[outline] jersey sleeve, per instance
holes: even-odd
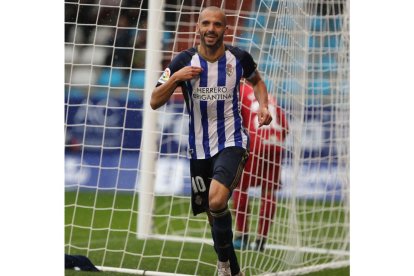
[[[253,59],[253,58],[250,53],[237,47],[232,46],[230,45],[226,45],[226,47],[232,54],[236,56],[236,57],[240,62],[242,66],[243,70],[243,74],[242,76],[247,79],[249,79],[254,73],[256,71],[257,65]]]
[[[242,50],[243,54],[242,55],[241,62],[243,69],[243,77],[247,79],[249,79],[254,73],[257,67],[257,65],[253,59],[253,57],[246,51]]]

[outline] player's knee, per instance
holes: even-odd
[[[228,205],[227,204],[229,198],[229,194],[230,192],[227,187],[222,184],[218,182],[213,180],[210,187],[209,196],[209,206],[210,210],[219,210],[224,208]]]
[[[209,206],[210,210],[217,210],[224,209],[227,205],[227,200],[224,198],[220,196],[210,196],[209,199]]]
[[[209,206],[210,210],[220,210],[227,207],[228,195],[227,191],[223,191],[223,190],[220,192],[214,192],[209,194]]]

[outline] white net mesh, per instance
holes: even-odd
[[[144,239],[138,238],[137,222],[141,212],[138,208],[141,169],[140,158],[142,138],[146,131],[143,127],[143,106],[146,69],[145,58],[148,51],[159,51],[162,55],[162,69],[180,51],[198,44],[195,26],[201,7],[215,5],[223,8],[228,16],[229,31],[225,41],[251,52],[270,93],[285,112],[289,123],[289,133],[284,144],[285,150],[281,165],[281,189],[275,192],[277,201],[275,214],[271,221],[264,252],[249,249],[237,251],[242,269],[249,275],[280,273],[276,275],[298,275],[310,271],[347,265],[349,261],[349,17],[348,2],[344,0],[236,1],[212,1],[186,0],[164,1],[159,8],[164,14],[162,49],[147,49],[148,15],[151,11],[147,1],[94,0],[76,1],[65,0],[65,214],[65,253],[86,255],[98,266],[122,269],[126,272],[145,270],[196,275],[214,275],[216,263],[209,227],[205,216],[193,216],[189,204],[190,182],[188,161],[186,157],[188,117],[181,94],[177,91],[168,103],[157,111],[157,145],[153,199],[151,235]],[[253,238],[257,236],[260,213],[260,187],[248,189],[250,210],[248,235]],[[273,162],[261,156],[262,162]]]

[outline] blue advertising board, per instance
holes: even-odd
[[[66,188],[75,187],[81,187],[93,189],[115,189],[129,191],[136,190],[139,180],[139,157],[142,134],[142,114],[143,100],[139,97],[130,98],[74,97],[67,97],[65,104],[66,153],[65,160],[65,184]],[[283,187],[279,192],[280,196],[290,196],[292,192],[292,187],[294,180],[296,196],[318,195],[322,198],[330,198],[337,199],[342,197],[344,178],[347,174],[347,168],[341,167],[337,161],[338,150],[334,143],[336,139],[334,111],[329,107],[314,107],[307,108],[303,120],[299,125],[294,119],[288,117],[291,133],[301,133],[300,169],[295,171],[298,175],[293,178],[292,158],[285,158],[282,167],[282,176]],[[160,156],[157,164],[156,183],[155,192],[162,194],[190,194],[189,164],[186,158],[187,132],[188,119],[182,98],[168,103],[164,112],[160,113],[158,120],[158,129],[163,130],[160,139]],[[293,135],[288,135],[286,142],[286,148],[293,148],[294,139]]]

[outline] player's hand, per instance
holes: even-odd
[[[180,71],[175,72],[173,76],[176,78],[176,82],[180,82],[185,81],[198,77],[199,75],[203,70],[201,67],[193,66],[186,66],[179,70]]]
[[[258,127],[260,128],[261,126],[265,125],[269,125],[271,123],[272,119],[272,117],[267,107],[259,107],[258,117],[259,123]]]

